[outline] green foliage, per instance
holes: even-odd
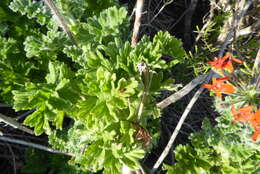
[[[111,42],[115,42],[115,38],[121,41],[121,42],[126,40],[129,35],[129,28],[128,30],[129,22],[127,16],[127,11],[123,8],[118,9],[115,7],[111,7],[101,12],[99,16],[95,16],[87,18],[87,22],[81,21],[80,23],[79,21],[75,23],[75,24],[71,26],[72,31],[75,35],[76,39],[83,51],[83,56],[88,56],[87,52],[93,49],[95,50],[97,48],[102,48],[102,46],[107,45]]]
[[[99,15],[101,11],[117,4],[118,3],[114,0],[100,0],[96,1],[88,0],[73,0],[75,1],[67,0],[56,0],[54,1],[59,10],[64,17],[66,21],[66,23],[73,25],[74,22],[78,20],[79,21],[83,20],[83,21],[87,18],[94,15]],[[58,26],[55,23],[53,18],[51,18],[52,14],[51,15],[51,10],[45,5],[43,1],[23,0],[13,0],[10,4],[10,8],[15,12],[19,12],[23,15],[25,15],[30,19],[36,19],[39,24],[44,25],[48,25],[48,27],[52,28]]]
[[[98,0],[94,1],[90,0],[73,0],[75,1],[67,0],[55,0],[56,4],[58,8],[65,17],[66,18],[68,23],[72,24],[73,22],[77,20],[87,22],[85,21],[88,17],[95,16],[99,16],[100,13],[104,10],[108,8],[113,6],[118,5],[118,1],[114,0]]]
[[[249,68],[246,63],[244,63],[245,69],[236,70],[231,73],[225,72],[225,76],[229,78],[229,82],[234,86],[234,93],[228,95],[223,98],[215,97],[215,108],[221,116],[216,119],[217,123],[218,124],[213,127],[208,119],[204,120],[202,127],[202,131],[190,135],[191,145],[180,145],[175,149],[175,154],[177,162],[172,166],[165,166],[165,169],[170,173],[181,173],[194,174],[198,173],[221,174],[226,174],[230,173],[235,174],[255,174],[260,172],[260,168],[259,166],[260,160],[259,156],[260,152],[259,149],[260,141],[253,137],[251,138],[252,134],[257,135],[252,132],[257,133],[257,127],[258,125],[257,116],[249,113],[243,113],[243,110],[238,111],[238,114],[234,114],[234,107],[242,108],[249,106],[258,109],[260,100],[259,93],[259,86],[257,80],[259,76],[259,72],[253,68]],[[235,120],[245,121],[243,123],[239,122]],[[246,123],[248,122],[253,122],[250,124]]]
[[[223,29],[224,23],[225,20],[229,17],[231,12],[226,10],[224,7],[217,9],[219,10],[213,13],[215,14],[210,14],[206,20],[205,19],[205,23],[202,28],[196,27],[196,28],[198,35],[196,39],[199,38],[196,42],[193,52],[189,52],[189,57],[190,61],[188,63],[189,65],[193,70],[197,77],[200,74],[207,72],[210,68],[206,63],[206,62],[215,57],[218,50],[219,49],[215,46],[219,44],[218,42],[218,38]],[[212,7],[214,3],[212,2]]]
[[[19,16],[10,9],[9,8],[8,6],[11,1],[12,0],[2,0],[0,6],[0,26],[1,30],[0,31],[0,35],[3,36],[15,37],[15,40],[19,41],[23,38],[20,36],[25,36],[29,34],[30,33],[32,29],[36,27],[34,21],[30,20],[25,17],[21,16]]]
[[[24,124],[33,128],[36,135],[46,133],[49,137],[49,142],[54,148],[73,153],[77,156],[69,161],[75,166],[79,166],[85,171],[102,171],[107,174],[120,173],[123,164],[133,169],[139,168],[139,160],[145,155],[144,144],[150,144],[148,138],[137,137],[138,131],[142,130],[151,136],[158,135],[158,129],[157,124],[151,125],[147,122],[158,123],[159,110],[155,105],[155,97],[162,88],[171,87],[172,80],[166,75],[168,70],[185,59],[185,52],[182,47],[181,42],[166,32],[160,32],[152,39],[146,36],[134,48],[130,44],[129,19],[125,8],[118,8],[116,2],[112,0],[101,1],[79,0],[75,1],[67,0],[59,0],[55,2],[76,39],[77,45],[72,45],[67,36],[58,27],[58,22],[53,19],[49,10],[42,1],[22,0],[14,0],[9,4],[12,10],[26,16],[40,24],[28,23],[27,34],[21,30],[19,34],[12,34],[9,39],[1,38],[0,44],[3,48],[0,52],[0,67],[2,71],[0,85],[1,95],[9,97],[5,101],[11,103],[16,111],[36,109],[34,113],[26,117]],[[141,118],[137,118],[140,102],[144,102],[145,106]],[[69,127],[63,127],[64,117],[68,117],[73,120]],[[168,63],[160,58],[165,55],[173,58]],[[145,90],[148,94],[144,101],[140,100]],[[147,74],[140,70],[145,65]]]
[[[237,41],[235,46],[241,50],[241,57],[246,58],[247,58],[246,61],[248,63],[253,64],[254,59],[249,59],[252,57],[256,57],[257,52],[258,50],[258,46],[260,43],[260,42],[257,38],[253,38],[249,40],[247,40],[249,41],[245,43],[244,44],[242,39]]]
[[[51,31],[46,34],[48,35],[43,35],[41,34],[33,36],[28,36],[24,42],[26,54],[27,57],[30,58],[34,57],[34,59],[39,59],[39,63],[44,65],[46,66],[47,65],[49,60],[53,60],[57,59],[58,55],[61,54],[63,48],[63,44],[62,46],[61,43],[65,43],[68,41],[67,40],[64,33],[60,32]]]
[[[27,150],[25,173],[43,173],[50,169],[54,169],[56,173],[83,173],[101,172],[108,174],[120,173],[123,163],[134,170],[140,167],[139,161],[151,147],[149,136],[158,138],[158,119],[160,112],[155,103],[155,98],[161,89],[170,88],[173,81],[168,75],[171,68],[184,62],[186,55],[179,40],[173,37],[167,32],[159,32],[151,39],[145,35],[136,46],[132,47],[130,43],[130,22],[125,8],[119,8],[116,0],[58,0],[54,1],[75,39],[78,45],[74,45],[60,28],[59,24],[53,17],[51,12],[42,1],[24,0],[2,0],[0,8],[0,95],[2,100],[13,105],[16,111],[36,109],[34,113],[26,117],[24,124],[34,128],[35,135],[48,134],[49,143],[53,148],[72,153],[76,156],[70,159],[55,155],[49,155],[31,150]],[[245,124],[233,124],[230,112],[230,105],[224,102],[217,101],[216,107],[222,116],[217,119],[218,124],[214,128],[206,119],[203,124],[202,131],[194,134],[190,137],[192,145],[181,145],[177,147],[175,152],[177,161],[174,166],[165,166],[169,173],[178,173],[193,174],[208,173],[257,174],[260,170],[259,165],[260,159],[259,142],[252,142],[250,138],[252,128]],[[193,58],[200,57],[199,62],[205,62],[214,50],[212,44],[216,39],[223,19],[227,14],[217,16],[204,33],[203,39],[207,47],[200,49]],[[249,96],[245,100],[255,104],[254,94]],[[141,104],[145,105],[140,119],[138,115]],[[65,117],[69,118],[69,126],[63,127]],[[194,59],[185,64],[198,64],[198,59]],[[202,72],[208,67],[198,68],[196,72]],[[167,63],[161,56],[170,57]],[[48,163],[42,164],[48,158]]]
[[[42,77],[37,75],[41,74],[45,75],[45,69],[41,68],[41,70],[37,65],[38,63],[32,60],[28,61],[25,55],[23,43],[27,36],[39,32],[37,25],[34,21],[28,20],[26,17],[20,16],[11,11],[8,7],[10,0],[1,1],[0,14],[0,27],[4,28],[4,30],[1,30],[0,37],[0,43],[1,47],[0,52],[0,68],[1,72],[0,77],[0,94],[1,92],[0,98],[6,102],[11,104],[13,101],[13,95],[10,91],[24,88],[25,83],[32,81],[41,81]]]
[[[26,14],[29,19],[35,18],[39,24],[43,25],[49,22],[51,18],[51,13],[49,9],[45,6],[43,5],[43,1],[37,2],[38,1],[28,0],[15,0],[10,3],[10,9],[14,11],[14,12],[18,12],[18,11],[23,15],[25,15]]]
[[[257,148],[259,145],[251,143],[246,144],[244,140],[238,136],[238,132],[228,132],[228,130],[222,129],[218,127],[214,128],[211,127],[209,122],[205,121],[203,131],[191,137],[192,142],[192,146],[188,145],[179,145],[175,151],[177,163],[172,167],[168,166],[164,169],[168,169],[168,173],[174,174],[175,173],[185,173],[189,174],[204,173],[213,174],[217,173],[226,174],[230,173],[235,174],[241,174],[239,173],[248,174],[257,173],[260,171],[259,164],[260,160],[259,156],[260,152]]]
[[[12,96],[11,91],[13,90],[22,88],[25,82],[26,82],[30,79],[28,79],[29,74],[33,67],[33,64],[29,62],[26,62],[24,57],[20,57],[21,55],[18,44],[14,39],[6,39],[0,36],[0,45],[1,49],[0,54],[0,72],[1,70],[0,79],[0,83],[1,83],[0,87],[1,95],[5,101],[10,102],[12,101]]]
[[[74,166],[68,164],[69,158],[61,155],[51,154],[47,152],[38,151],[34,149],[28,149],[26,150],[25,155],[25,160],[26,158],[25,164],[22,168],[22,172],[24,173],[33,174],[43,174],[51,170],[52,171],[56,174],[92,174],[89,172],[85,172],[81,170],[80,169],[80,168],[74,165]]]
[[[73,82],[73,74],[68,68],[67,66],[61,63],[55,62],[54,63],[50,62],[49,65],[49,72],[46,77],[46,83],[25,83],[25,89],[13,90],[14,98],[14,108],[17,110],[26,110],[36,108],[35,112],[26,118],[24,123],[29,126],[34,127],[36,135],[39,135],[45,131],[48,134],[50,134],[50,128],[49,121],[58,128],[61,129],[63,120],[64,114],[70,110],[72,106],[77,100],[78,95],[75,91],[78,89],[72,84]]]
[[[70,164],[81,164],[82,169],[89,170],[95,172],[104,168],[104,173],[119,173],[121,167],[120,163],[124,163],[128,165],[132,168],[137,168],[139,165],[138,159],[142,158],[144,154],[144,150],[136,145],[134,143],[133,135],[135,131],[132,126],[130,122],[124,121],[120,121],[120,124],[115,123],[107,127],[104,127],[102,133],[96,128],[91,129],[87,129],[82,122],[77,121],[69,130],[65,131],[58,131],[49,136],[49,143],[53,145],[53,147],[59,149],[76,154],[76,157],[70,160]]]
[[[180,145],[176,147],[175,154],[177,162],[172,166],[165,166],[169,173],[173,174],[176,173],[194,174],[198,173],[215,174],[226,174],[230,173],[235,174],[257,174],[260,170],[259,165],[260,159],[259,157],[260,153],[259,148],[260,142],[253,142],[251,139],[251,134],[252,130],[249,126],[240,124],[236,124],[232,122],[232,116],[230,110],[230,106],[223,107],[223,103],[221,106],[219,100],[216,105],[218,110],[222,116],[217,118],[217,125],[213,127],[207,118],[203,123],[201,132],[195,133],[190,137],[192,145]],[[245,131],[246,128],[249,131]]]

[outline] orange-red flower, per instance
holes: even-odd
[[[253,122],[254,124],[252,125],[257,126],[259,125],[260,127],[260,107],[254,115]]]
[[[202,85],[203,87],[214,91],[216,95],[216,96],[221,97],[222,97],[222,94],[220,93],[229,93],[229,94],[234,92],[234,86],[230,84],[226,84],[225,81],[229,79],[228,77],[223,77],[225,78],[213,78],[212,80],[212,84],[204,84]]]
[[[209,64],[217,70],[227,69],[231,71],[235,70],[234,69],[232,63],[232,61],[239,63],[240,63],[244,62],[236,58],[232,57],[232,54],[230,53],[226,53],[224,57],[220,57],[218,58],[213,61],[208,61]]]
[[[252,137],[252,140],[255,141],[256,141],[260,133],[260,128],[257,129],[256,128]]]
[[[259,108],[256,113],[255,113],[253,118],[252,123],[251,123],[255,130],[253,135],[252,138],[253,141],[256,141],[258,136],[260,133],[260,108]]]
[[[254,114],[253,111],[254,106],[249,106],[241,108],[237,110],[235,109],[234,105],[232,105],[231,110],[232,113],[234,117],[234,121],[251,121]]]
[[[254,133],[251,140],[256,141],[258,136],[260,133],[260,110],[259,108],[255,114],[253,111],[254,106],[249,106],[241,108],[237,110],[235,108],[233,104],[231,110],[231,111],[234,117],[234,121],[238,121],[249,122],[252,126],[254,129]]]

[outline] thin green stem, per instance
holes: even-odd
[[[152,74],[150,74],[149,69],[146,64],[144,71],[143,69],[143,73],[142,73],[144,78],[143,85],[144,85],[144,89],[141,100],[138,110],[137,116],[137,120],[138,122],[141,118],[141,116],[143,112],[145,103],[146,103],[147,97],[149,94],[149,90],[152,78]]]

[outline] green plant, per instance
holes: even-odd
[[[53,172],[57,174],[91,174],[91,172],[85,172],[80,169],[80,167],[76,166],[69,165],[69,157],[61,156],[63,155],[51,154],[46,152],[38,151],[34,149],[28,148],[25,153],[25,164],[22,168],[21,170],[23,173],[34,174],[43,174],[47,172]]]
[[[210,122],[207,120],[204,121],[201,132],[195,134],[190,137],[192,144],[190,145],[180,145],[176,148],[175,153],[176,158],[177,162],[172,166],[165,166],[169,174],[179,173],[192,174],[202,173],[213,174],[229,174],[227,173],[237,174],[241,173],[246,174],[257,174],[260,170],[259,165],[260,157],[260,153],[258,147],[260,143],[252,143],[250,136],[246,133],[244,129],[232,123],[230,113],[222,116],[218,121],[218,126],[212,127]],[[228,120],[224,118],[222,118],[227,116]]]
[[[168,173],[172,174],[176,173],[194,174],[198,173],[221,174],[225,174],[229,173],[236,174],[256,174],[260,172],[259,161],[260,163],[260,153],[259,148],[260,142],[257,138],[259,133],[259,127],[260,123],[259,116],[259,110],[255,112],[259,106],[259,101],[260,97],[259,92],[259,80],[259,71],[255,68],[250,69],[244,62],[246,68],[234,71],[232,64],[232,61],[243,63],[240,59],[233,58],[231,54],[225,54],[227,55],[209,62],[213,67],[213,69],[223,78],[213,78],[213,84],[204,84],[203,86],[212,90],[216,93],[215,102],[215,109],[219,112],[220,116],[216,119],[217,123],[215,126],[212,126],[209,120],[205,119],[203,123],[201,131],[190,135],[191,145],[178,145],[175,151],[175,155],[177,162],[172,166],[164,166]],[[224,99],[221,93],[222,93],[227,94]],[[236,121],[249,122],[245,124]],[[241,109],[234,109],[236,105]],[[223,82],[229,80],[228,84]]]
[[[6,48],[0,50],[1,78],[0,89],[2,97],[8,94],[8,98],[3,98],[7,102],[12,103],[16,111],[34,109],[34,113],[26,117],[24,124],[34,128],[35,135],[48,134],[51,146],[61,150],[74,153],[75,157],[70,160],[70,164],[79,165],[82,170],[95,172],[103,169],[103,173],[119,173],[123,164],[133,169],[140,168],[139,161],[144,155],[151,141],[150,136],[158,134],[158,128],[147,124],[148,119],[154,121],[160,116],[160,111],[155,105],[155,97],[161,89],[171,86],[172,80],[166,75],[168,70],[185,59],[185,54],[180,41],[173,37],[168,32],[158,32],[154,39],[144,36],[136,46],[132,47],[129,42],[130,38],[129,22],[126,9],[118,7],[116,2],[110,0],[93,2],[89,0],[65,1],[59,0],[55,1],[75,39],[76,45],[59,29],[59,23],[51,16],[51,12],[41,1],[23,0],[13,0],[9,6],[13,11],[18,12],[37,22],[34,27],[30,28],[28,34],[23,33],[21,37],[11,37],[7,39],[1,36],[1,44]],[[68,129],[63,127],[64,117],[68,117],[73,120]],[[161,59],[163,55],[172,56],[171,62],[167,62]]]

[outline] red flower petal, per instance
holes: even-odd
[[[255,130],[253,135],[252,138],[253,141],[256,141],[260,133],[260,130]]]
[[[235,70],[234,69],[233,64],[232,66],[232,62],[242,63],[243,61],[240,60],[236,58],[233,58],[231,53],[227,52],[224,57],[219,57],[212,61],[208,61],[208,65],[209,64],[213,67],[218,70],[227,69],[231,71]]]

